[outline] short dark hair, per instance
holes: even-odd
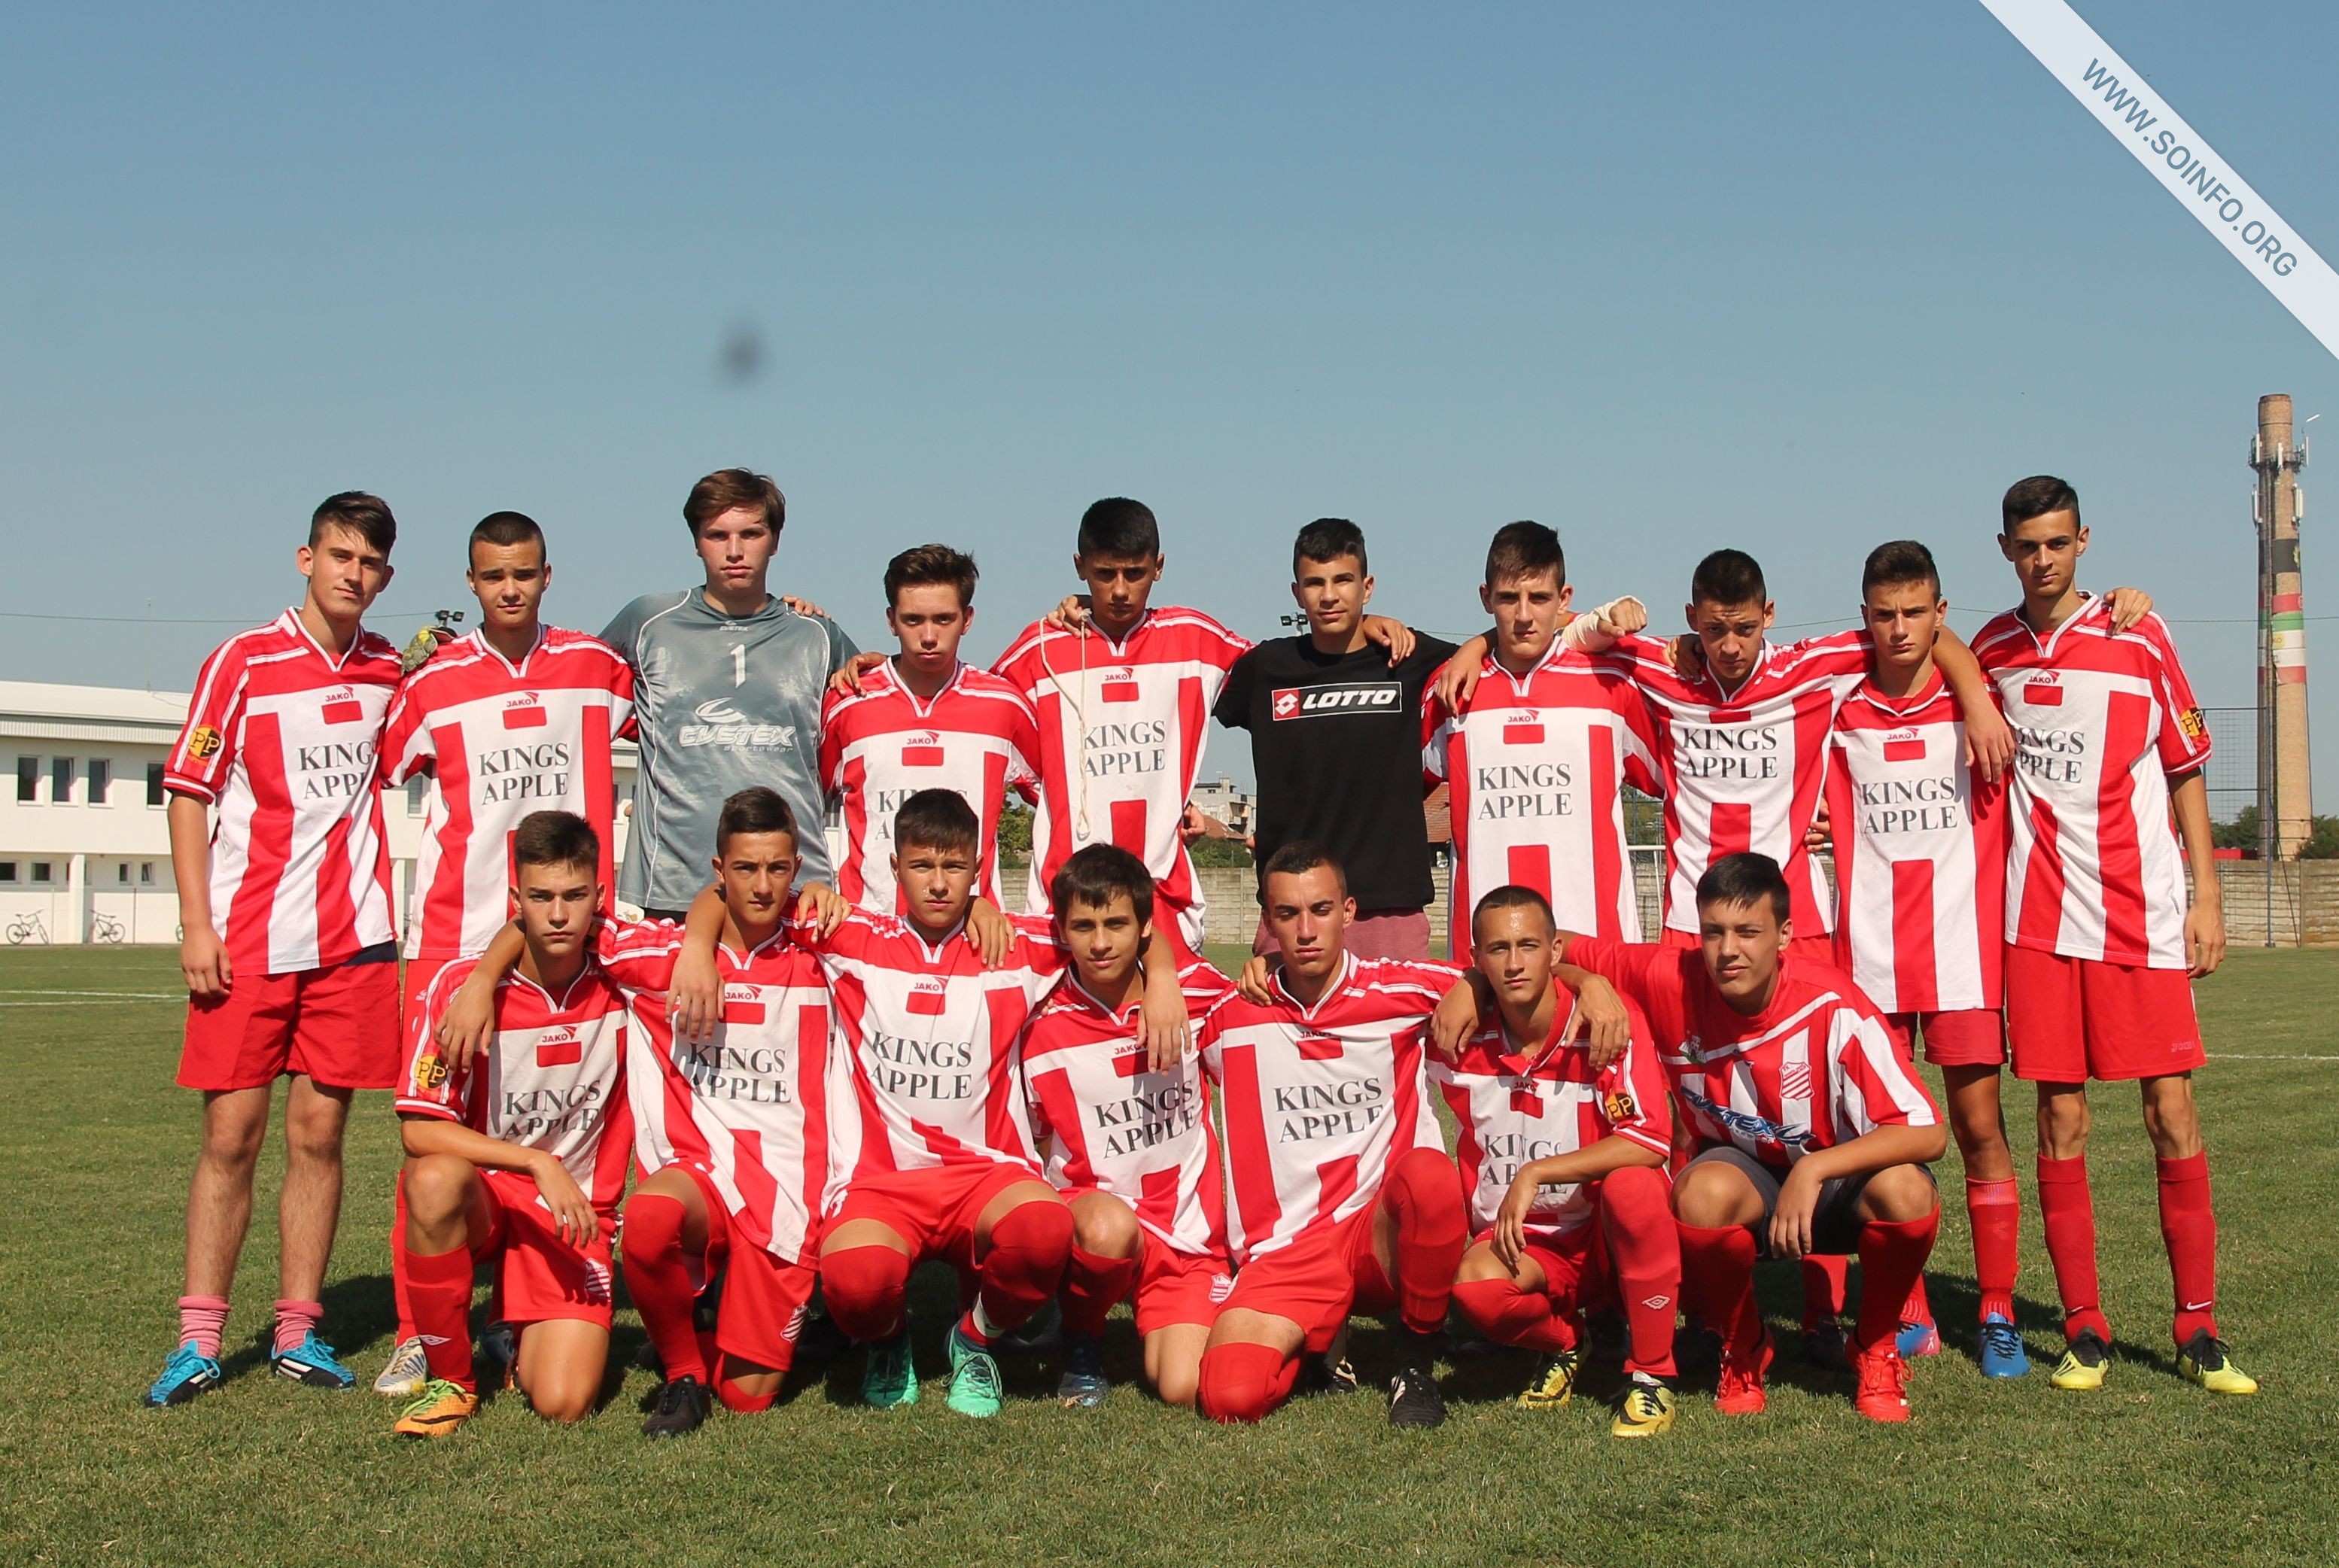
[[[1691,590],[1691,602],[1726,605],[1765,604],[1769,599],[1762,569],[1748,553],[1732,548],[1722,548],[1706,555],[1694,570]]]
[[[1124,559],[1150,559],[1160,554],[1159,528],[1154,513],[1145,504],[1125,497],[1100,498],[1085,510],[1079,527],[1075,551],[1083,557],[1108,557]]]
[[[1701,877],[1696,887],[1696,903],[1701,910],[1710,904],[1752,904],[1767,896],[1776,918],[1782,923],[1791,917],[1791,899],[1789,885],[1776,861],[1766,855],[1749,852],[1726,855],[1713,863]]]
[[[325,529],[338,527],[354,533],[386,557],[392,552],[397,534],[397,524],[386,502],[376,495],[352,489],[330,496],[313,511],[308,543],[312,550],[321,542]]]
[[[1549,902],[1542,893],[1528,886],[1513,883],[1495,888],[1479,900],[1472,914],[1471,931],[1475,939],[1478,921],[1492,912],[1513,908],[1531,908],[1540,911],[1550,929],[1557,931],[1556,918]]]
[[[1923,543],[1912,540],[1893,540],[1879,546],[1869,554],[1863,568],[1861,590],[1863,597],[1877,587],[1922,583],[1929,586],[1938,599],[1940,592],[1940,580],[1934,556]]]
[[[1289,842],[1277,849],[1265,863],[1260,874],[1260,888],[1263,895],[1268,877],[1278,874],[1300,874],[1327,866],[1334,873],[1344,898],[1348,891],[1345,870],[1327,847],[1317,841],[1302,839]]]
[[[740,467],[709,473],[693,486],[683,509],[686,521],[695,539],[705,525],[725,512],[741,508],[760,508],[766,523],[775,536],[785,528],[785,498],[772,478]]]
[[[533,813],[523,818],[513,833],[512,854],[515,869],[531,866],[580,866],[597,871],[599,863],[599,836],[583,817],[565,811],[544,810]]]
[[[2018,481],[2007,490],[2001,503],[2002,534],[2010,537],[2018,524],[2049,513],[2068,510],[2073,515],[2075,526],[2080,522],[2079,503],[2075,488],[2066,481],[2054,476],[2035,475]]]
[[[894,819],[894,841],[897,853],[914,847],[979,852],[982,828],[974,811],[960,793],[948,788],[930,788],[912,794],[899,807]]]
[[[753,786],[729,795],[724,802],[717,819],[716,853],[720,857],[734,835],[785,833],[794,843],[801,841],[797,823],[792,808],[777,792],[766,786]]]
[[[932,543],[903,551],[891,559],[884,572],[883,586],[889,608],[896,602],[902,588],[912,586],[945,585],[956,588],[962,607],[972,606],[980,572],[973,557],[943,544]]]
[[[1110,843],[1095,843],[1076,852],[1061,865],[1050,885],[1051,906],[1061,919],[1075,902],[1107,910],[1114,896],[1128,896],[1140,925],[1151,922],[1154,907],[1154,882],[1144,863],[1130,852]]]
[[[1360,571],[1369,570],[1364,532],[1353,522],[1346,518],[1318,518],[1300,529],[1294,543],[1293,571],[1296,579],[1302,559],[1327,563],[1352,554],[1357,560]]]
[[[1553,573],[1558,586],[1565,587],[1566,579],[1564,552],[1558,534],[1546,526],[1528,519],[1507,524],[1494,534],[1485,559],[1484,582],[1490,589],[1502,578]]]
[[[501,510],[489,514],[472,528],[467,544],[467,562],[470,548],[484,544],[498,547],[512,547],[533,543],[538,547],[540,560],[548,558],[544,534],[538,524],[527,515],[516,511]]]

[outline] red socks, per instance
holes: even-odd
[[[1602,1224],[1614,1262],[1616,1293],[1621,1297],[1630,1339],[1625,1370],[1665,1377],[1674,1376],[1673,1345],[1677,1299],[1681,1293],[1682,1262],[1678,1232],[1671,1212],[1670,1184],[1657,1169],[1633,1167],[1612,1171],[1601,1183]]]
[[[2067,1338],[2091,1328],[2108,1343],[2112,1333],[2100,1307],[2094,1218],[2085,1157],[2057,1160],[2041,1155],[2037,1161],[2038,1188],[2047,1244],[2065,1315]]]
[[[180,1344],[192,1342],[202,1356],[215,1361],[220,1356],[224,1326],[229,1311],[227,1297],[215,1296],[183,1296],[176,1303],[180,1319]]]
[[[1033,1201],[1014,1207],[992,1226],[989,1247],[976,1264],[977,1297],[959,1323],[960,1331],[982,1346],[1023,1324],[1063,1280],[1071,1248],[1073,1223],[1070,1209],[1059,1201]]]
[[[1800,1260],[1804,1297],[1801,1325],[1806,1333],[1821,1323],[1841,1317],[1846,1301],[1849,1259],[1843,1256],[1811,1254]]]
[[[1972,1235],[1977,1282],[1980,1293],[1979,1316],[1984,1321],[1995,1315],[2012,1322],[2014,1316],[2013,1292],[2017,1277],[2019,1213],[2018,1191],[2016,1180],[1981,1181],[1967,1178],[1966,1193]]]
[[[415,1314],[417,1332],[422,1338],[431,1376],[476,1392],[469,1318],[474,1268],[469,1248],[460,1247],[448,1253],[434,1255],[408,1254],[407,1264],[410,1300]]]
[[[1111,1307],[1128,1296],[1135,1285],[1140,1269],[1140,1257],[1109,1257],[1091,1253],[1074,1243],[1070,1249],[1070,1266],[1061,1296],[1062,1332],[1068,1336],[1092,1338],[1100,1335]]]
[[[320,1301],[277,1299],[274,1304],[272,1353],[280,1356],[296,1349],[316,1327],[321,1318],[324,1308]]]
[[[2173,1278],[2175,1305],[2174,1336],[2180,1348],[2198,1331],[2218,1334],[2215,1315],[2216,1230],[2205,1151],[2186,1159],[2157,1160],[2159,1215]]]
[[[1939,1222],[1939,1205],[1920,1219],[1895,1222],[1871,1219],[1862,1223],[1858,1244],[1863,1280],[1856,1334],[1859,1345],[1867,1351],[1891,1345],[1910,1297],[1932,1249]]]
[[[884,1245],[865,1245],[827,1254],[819,1260],[822,1292],[834,1323],[851,1339],[873,1343],[891,1339],[903,1326],[903,1304],[913,1259]]]
[[[1727,1346],[1742,1354],[1750,1354],[1765,1331],[1752,1287],[1757,1245],[1747,1227],[1704,1228],[1676,1222],[1682,1267],[1706,1317],[1706,1324],[1722,1336]]]
[[[1443,1328],[1452,1294],[1454,1278],[1467,1244],[1467,1222],[1462,1190],[1451,1160],[1441,1151],[1416,1148],[1394,1161],[1379,1199],[1396,1221],[1395,1284],[1404,1326],[1418,1334],[1435,1334]]]
[[[1300,1362],[1297,1357],[1288,1357],[1272,1346],[1246,1343],[1229,1343],[1206,1350],[1199,1370],[1198,1406],[1206,1418],[1223,1423],[1258,1423],[1286,1401],[1296,1382]]]
[[[1544,1290],[1527,1291],[1508,1277],[1460,1281],[1452,1287],[1452,1301],[1480,1333],[1498,1343],[1554,1355],[1572,1349],[1578,1340],[1573,1321],[1555,1313],[1551,1297]]]
[[[686,1212],[682,1202],[670,1195],[638,1192],[626,1207],[622,1263],[627,1287],[668,1380],[690,1376],[706,1385],[710,1372],[703,1358],[694,1315],[695,1298],[686,1258],[682,1232]]]

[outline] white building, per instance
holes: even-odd
[[[0,937],[11,943],[176,942],[180,933],[167,830],[163,768],[185,715],[190,694],[0,681],[0,753],[9,771],[0,781]],[[411,902],[429,781],[419,778],[385,799],[385,820],[401,929]],[[621,743],[613,760],[620,807],[613,853],[622,857],[636,764],[634,747]]]
[[[1242,792],[1229,776],[1222,775],[1214,782],[1198,782],[1190,796],[1191,804],[1209,815],[1225,823],[1239,837],[1250,832],[1254,798]]]

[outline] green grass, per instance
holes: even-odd
[[[882,1415],[855,1408],[856,1357],[803,1378],[767,1416],[717,1419],[692,1442],[648,1447],[635,1430],[649,1376],[627,1369],[597,1419],[557,1431],[506,1396],[449,1443],[400,1445],[371,1394],[324,1395],[268,1379],[258,1353],[274,1277],[271,1159],[230,1327],[229,1385],[183,1410],[145,1412],[136,1399],[169,1347],[196,1102],[170,1085],[181,1017],[168,952],[0,952],[0,1551],[9,1562],[673,1563],[741,1561],[1348,1564],[1393,1560],[1600,1563],[2334,1561],[2330,1311],[2339,1277],[2329,1218],[2339,1204],[2339,954],[2244,952],[2201,991],[2214,1061],[2199,1078],[2224,1226],[2222,1310],[2238,1360],[2265,1385],[2257,1400],[2217,1400],[2174,1378],[2148,1152],[2127,1091],[2098,1090],[2095,1167],[2106,1290],[2122,1358],[2101,1395],[2057,1395],[2039,1371],[2017,1386],[1984,1386],[1964,1344],[1973,1300],[1962,1204],[1951,1198],[1932,1282],[1951,1348],[1915,1372],[1913,1425],[1877,1429],[1850,1414],[1845,1385],[1782,1362],[1766,1417],[1724,1421],[1695,1390],[1669,1441],[1615,1445],[1595,1403],[1528,1415],[1503,1401],[1528,1369],[1509,1353],[1462,1355],[1448,1383],[1454,1418],[1434,1435],[1389,1432],[1375,1397],[1301,1399],[1256,1431],[1219,1431],[1152,1404],[1138,1387],[1126,1321],[1114,1325],[1115,1397],[1102,1413],[1066,1413],[1041,1400],[1054,1372],[1044,1357],[1010,1366],[1016,1397],[1000,1420],[978,1426],[944,1410],[937,1379],[915,1409]],[[328,1289],[329,1333],[369,1382],[390,1347],[386,1230],[395,1131],[384,1095],[367,1095],[353,1126],[345,1225]],[[2053,1345],[2052,1291],[2032,1212],[2024,1235],[2023,1326],[2038,1359]],[[923,1278],[919,1360],[938,1372],[946,1286]],[[1796,1288],[1788,1270],[1767,1271],[1765,1295],[1784,1328]],[[1385,1365],[1386,1337],[1360,1323],[1357,1357],[1368,1373]],[[621,1313],[616,1356],[628,1366],[639,1330]],[[2029,1134],[2016,1116],[2027,1201]]]

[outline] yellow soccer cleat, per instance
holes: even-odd
[[[418,1398],[406,1407],[392,1428],[397,1435],[412,1438],[439,1438],[449,1435],[478,1411],[479,1403],[477,1394],[444,1379],[430,1380]]]
[[[2210,1392],[2234,1395],[2249,1395],[2258,1392],[2258,1382],[2231,1364],[2225,1343],[2204,1330],[2196,1333],[2178,1353],[2176,1366],[2180,1376]]]
[[[1645,1381],[1636,1376],[1629,1382],[1611,1426],[1611,1435],[1617,1438],[1637,1438],[1655,1436],[1671,1430],[1676,1412],[1673,1389],[1659,1381]]]
[[[1536,1380],[1518,1396],[1516,1403],[1524,1408],[1555,1408],[1567,1403],[1572,1396],[1580,1365],[1578,1352],[1572,1349],[1549,1356]]]
[[[2092,1329],[2083,1329],[2068,1345],[2065,1354],[2049,1376],[2050,1385],[2055,1388],[2072,1391],[2091,1391],[2100,1389],[2105,1383],[2109,1359],[2108,1349],[2102,1338]]]

